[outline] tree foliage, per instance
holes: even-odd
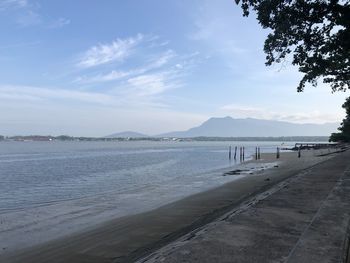
[[[244,16],[248,16],[251,10],[255,11],[259,22],[263,28],[269,28],[273,31],[268,34],[264,47],[266,55],[266,65],[270,65],[275,62],[279,63],[287,58],[288,55],[292,56],[292,64],[299,67],[299,71],[304,74],[297,88],[298,92],[303,91],[306,83],[310,83],[315,87],[319,78],[325,83],[329,83],[333,91],[344,91],[350,88],[350,0],[236,0],[234,1],[242,7]]]
[[[342,106],[346,111],[346,116],[343,120],[340,127],[337,129],[341,132],[337,133],[332,133],[331,138],[330,136],[330,141],[335,141],[340,142],[338,141],[345,142],[350,142],[350,97],[348,98],[347,98],[345,102]]]

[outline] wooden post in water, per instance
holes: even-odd
[[[298,150],[298,158],[302,157],[301,156],[301,145]]]
[[[229,160],[231,160],[231,146],[229,146]]]
[[[277,147],[276,158],[277,159],[281,158],[280,157],[279,147]]]
[[[260,147],[258,147],[258,159],[260,159]]]
[[[243,162],[245,158],[245,147],[243,147]]]
[[[258,158],[258,147],[256,147],[255,150],[255,160],[259,159]]]
[[[242,161],[242,147],[240,147],[240,161]]]
[[[235,146],[234,160],[236,160],[237,150],[237,146]]]

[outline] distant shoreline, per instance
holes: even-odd
[[[27,135],[23,136],[0,136],[0,141],[101,141],[105,142],[112,141],[257,141],[296,142],[325,142],[329,140],[329,136],[298,136],[258,137],[216,137],[210,136],[188,137],[112,137],[114,138],[106,137],[88,137],[70,136],[62,135],[58,136],[44,135]]]

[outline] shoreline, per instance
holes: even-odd
[[[59,239],[88,231],[109,221],[137,214],[141,214],[180,200],[190,196],[216,188],[245,176],[249,176],[248,173],[226,176],[222,176],[233,169],[244,169],[249,168],[256,172],[261,169],[267,169],[266,165],[256,164],[251,159],[253,158],[246,158],[251,160],[243,163],[232,161],[231,166],[223,168],[219,168],[209,172],[195,174],[194,177],[199,179],[189,179],[194,182],[199,180],[207,183],[198,187],[191,187],[175,192],[178,187],[172,188],[173,183],[165,189],[171,190],[167,198],[166,193],[161,193],[166,199],[154,200],[157,196],[155,191],[151,188],[147,196],[141,195],[147,199],[140,199],[138,191],[112,192],[104,192],[97,195],[93,195],[86,197],[47,203],[39,204],[32,207],[5,210],[0,211],[1,222],[0,227],[0,232],[3,238],[0,241],[0,257],[5,254],[12,253],[26,249],[29,247],[36,246]],[[120,208],[120,204],[124,204],[127,200],[131,201],[131,207],[126,209]],[[117,199],[126,195],[128,199]],[[140,202],[135,206],[135,202]],[[96,200],[100,202],[97,205]],[[135,199],[129,200],[134,197]]]
[[[136,261],[140,263],[165,262],[233,262],[289,262],[349,262],[349,254],[350,182],[349,165],[348,161],[350,152],[339,151],[334,159],[320,163],[302,171],[277,184],[265,191],[246,200],[226,214],[201,227],[195,229],[140,259]]]
[[[282,153],[279,160],[275,160],[275,154],[264,154],[262,160],[256,160],[246,161],[245,166],[250,163],[261,164],[278,161],[279,165],[270,169],[258,171],[252,175],[246,176],[212,189],[192,195],[150,211],[139,214],[114,219],[96,226],[88,230],[39,245],[2,255],[9,262],[19,262],[23,261],[32,262],[80,262],[84,260],[90,262],[117,262],[132,261],[144,256],[192,230],[212,221],[236,206],[244,200],[257,194],[307,168],[331,158],[332,156],[315,157],[313,151],[305,152],[303,157],[298,159],[295,152],[287,153]]]

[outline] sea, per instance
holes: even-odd
[[[275,152],[277,147],[294,145],[294,143],[272,142],[228,142],[206,141],[202,142],[190,141],[112,141],[108,142],[56,141],[41,142],[33,141],[0,141],[0,233],[3,238],[0,244],[4,249],[0,253],[50,240],[75,231],[90,227],[107,220],[147,211],[196,193],[216,187],[248,175],[223,176],[224,172],[232,169],[240,163],[239,157],[234,161],[234,147],[245,147],[245,161],[253,158],[256,145],[260,147],[262,153]],[[229,157],[229,149],[230,145],[232,149],[231,161]]]
[[[246,161],[254,154],[256,146],[260,146],[262,152],[276,152],[276,146],[281,146],[281,142],[177,142],[129,141],[107,142],[83,142],[75,141],[63,142],[59,141],[47,142],[35,142],[31,141],[23,142],[8,141],[0,143],[0,211],[24,208],[56,202],[112,193],[136,192],[140,194],[156,188],[160,189],[164,187],[168,190],[170,186],[179,186],[187,188],[194,188],[195,193],[202,188],[206,189],[227,182],[220,177],[213,180],[210,176],[217,170],[236,165],[239,161],[234,161],[234,146],[240,147],[245,146]],[[230,161],[229,157],[229,146],[233,147]]]

